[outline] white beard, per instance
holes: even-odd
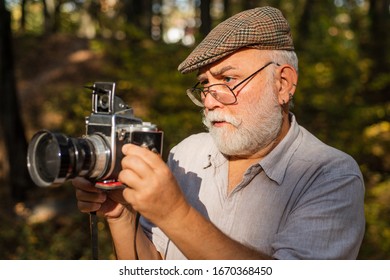
[[[276,95],[273,91],[269,83],[263,90],[263,94],[258,103],[251,103],[244,109],[245,113],[235,116],[218,111],[208,111],[203,117],[203,122],[208,129],[214,141],[220,152],[228,156],[249,156],[264,148],[277,138],[281,128],[282,118],[282,110],[278,102]],[[225,125],[221,127],[212,126],[215,121],[222,121],[227,122],[231,125]]]

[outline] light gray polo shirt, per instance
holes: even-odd
[[[295,117],[291,114],[291,128],[286,136],[271,153],[248,169],[241,182],[231,193],[227,195],[228,175],[228,161],[217,149],[209,133],[202,133],[188,137],[171,150],[168,163],[189,203],[227,235],[243,244],[250,246],[277,259],[356,259],[363,238],[365,225],[364,210],[364,185],[361,173],[357,164],[350,156],[323,143],[297,124]],[[156,247],[166,259],[185,259],[185,257],[163,232],[146,221],[141,220],[145,231]]]

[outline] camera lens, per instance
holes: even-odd
[[[72,138],[60,133],[54,133],[47,131],[40,131],[33,136],[28,148],[27,164],[30,175],[36,185],[43,187],[61,184],[67,180],[79,176],[91,178],[102,176],[107,168],[110,153],[106,146],[103,138],[97,135],[90,136],[83,138]]]
[[[60,153],[59,146],[55,138],[43,137],[39,143],[36,148],[36,164],[40,167],[39,169],[41,177],[46,181],[52,181],[56,178],[61,165],[60,158],[57,156],[62,153]]]

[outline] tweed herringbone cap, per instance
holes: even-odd
[[[294,50],[294,47],[289,25],[287,21],[278,9],[270,7],[261,7],[244,11],[235,15],[216,26],[206,37],[179,66],[178,69],[183,74],[188,73],[214,62],[232,53],[237,50],[245,47],[266,50]]]

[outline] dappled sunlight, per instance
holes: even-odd
[[[88,60],[96,58],[95,54],[91,51],[89,50],[78,50],[80,51],[76,51],[68,56],[68,61],[71,63],[78,63],[88,61]]]

